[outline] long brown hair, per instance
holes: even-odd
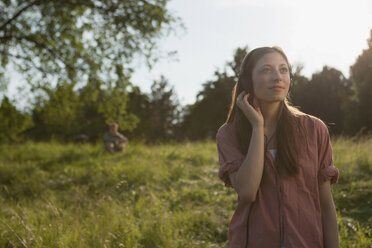
[[[285,174],[294,175],[298,173],[298,146],[297,142],[302,139],[298,135],[304,135],[302,126],[298,116],[304,114],[304,113],[297,108],[291,105],[289,99],[288,99],[289,95],[282,101],[279,109],[276,133],[277,141],[277,149],[275,161],[277,165],[278,171],[281,175]],[[243,154],[247,153],[252,133],[252,126],[241,110],[236,104],[236,98],[243,90],[253,96],[253,91],[252,72],[255,65],[260,58],[266,54],[275,52],[281,54],[288,64],[290,76],[292,79],[292,70],[287,58],[287,57],[281,48],[275,46],[273,47],[263,47],[257,48],[248,53],[243,60],[238,80],[233,89],[232,94],[232,100],[226,123],[233,123],[236,128],[236,133],[239,143],[239,148]],[[267,147],[265,143],[265,153]]]

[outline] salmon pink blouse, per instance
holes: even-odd
[[[299,155],[299,172],[295,177],[284,176],[280,177],[276,170],[274,157],[269,150],[265,151],[264,158],[264,169],[260,185],[254,202],[248,203],[241,202],[238,195],[237,206],[229,224],[228,237],[231,248],[278,248],[282,247],[289,248],[323,248],[323,237],[321,213],[319,194],[319,185],[330,179],[331,185],[337,182],[339,173],[338,169],[333,165],[332,150],[328,128],[320,119],[310,115],[300,115],[297,117],[304,126],[308,142],[300,138]],[[220,164],[218,175],[226,187],[232,187],[228,174],[237,171],[247,155],[241,153],[238,147],[238,140],[235,133],[234,123],[225,123],[219,129],[216,136],[216,140]]]

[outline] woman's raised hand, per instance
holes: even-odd
[[[245,93],[245,91],[242,91],[238,96],[236,99],[236,103],[237,105],[242,111],[246,117],[250,122],[253,128],[264,127],[264,119],[257,99],[255,97],[253,101],[253,107],[248,101],[249,93]]]

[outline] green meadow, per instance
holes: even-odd
[[[224,187],[217,175],[219,165],[215,140],[207,140],[202,142],[167,143],[150,146],[139,143],[131,142],[123,154],[110,155],[103,152],[102,144],[93,145],[85,144],[36,143],[32,142],[14,145],[0,145],[0,247],[125,247],[130,248],[143,247],[147,248],[166,247],[228,247],[227,232],[228,224],[237,203],[237,195],[233,189]],[[356,140],[342,138],[332,139],[335,166],[341,171],[338,183],[332,186],[338,217],[341,247],[371,247],[372,199],[372,138]]]

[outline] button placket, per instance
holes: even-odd
[[[284,214],[282,200],[282,190],[279,173],[278,170],[274,164],[274,159],[271,154],[268,150],[268,145],[273,135],[268,141],[266,136],[265,134],[265,156],[268,156],[270,162],[269,162],[273,169],[275,174],[275,180],[277,191],[279,206],[279,211],[280,239],[281,244],[279,245],[282,247],[284,243]]]
[[[281,244],[280,245],[282,246],[284,242],[284,215],[283,211],[282,196],[282,189],[279,176],[280,175],[276,174],[276,183],[278,190],[277,189],[279,204],[279,212],[280,236],[280,240]]]

